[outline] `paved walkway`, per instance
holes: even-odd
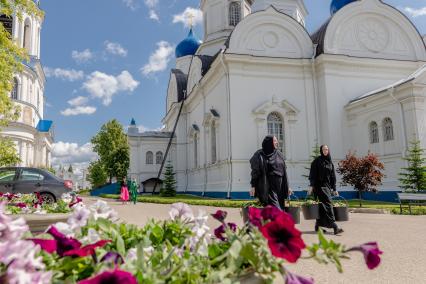
[[[343,261],[344,274],[339,274],[333,265],[320,265],[310,260],[302,260],[296,265],[290,265],[291,272],[314,277],[316,283],[346,283],[350,284],[373,283],[381,284],[388,283],[426,283],[426,216],[405,216],[381,214],[351,214],[350,221],[339,224],[346,230],[342,236],[335,236],[327,233],[327,237],[349,246],[356,245],[371,241],[378,241],[380,249],[385,252],[382,256],[382,264],[375,270],[369,271],[364,262],[362,255],[358,253],[352,253],[352,259]],[[149,204],[143,203],[123,205],[119,202],[108,200],[109,205],[116,210],[123,221],[138,225],[143,225],[150,219],[164,219],[168,218],[169,205]],[[302,220],[301,224],[296,226],[303,232],[303,238],[307,244],[311,244],[317,240],[317,236],[313,231],[314,221]],[[233,209],[229,208],[227,220],[242,225],[239,209]],[[191,206],[193,210],[202,209],[209,213],[213,213],[219,208],[200,206]],[[212,228],[217,227],[218,223],[210,217],[208,225]],[[94,202],[95,198],[85,198],[86,205]]]

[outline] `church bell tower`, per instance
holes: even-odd
[[[254,1],[255,0],[202,0],[200,5],[203,13],[204,21],[204,42],[201,48],[201,54],[208,55],[214,55],[222,47],[237,24],[245,17],[251,13],[251,7]]]

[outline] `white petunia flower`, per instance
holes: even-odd
[[[62,222],[59,222],[54,225],[57,230],[61,233],[68,237],[74,237],[75,234],[74,233],[73,229],[70,224]]]
[[[180,203],[175,203],[171,205],[171,209],[169,210],[169,214],[171,219],[174,220],[178,218],[184,220],[192,221],[194,218],[192,210],[187,204],[179,202]]]
[[[70,225],[73,230],[79,228],[80,228],[86,225],[91,213],[91,211],[87,209],[83,206],[77,206],[74,210],[72,214],[69,218],[68,220],[68,224]]]

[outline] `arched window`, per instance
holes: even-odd
[[[232,2],[229,7],[229,22],[231,26],[235,26],[240,22],[241,18],[241,11],[240,4],[237,2]]]
[[[12,83],[14,83],[13,88],[11,94],[11,98],[15,100],[19,99],[18,98],[19,84],[19,83],[17,79],[18,78],[14,78],[14,82]]]
[[[275,113],[277,112],[273,112],[268,115],[267,119],[268,135],[272,135],[276,137],[278,140],[279,144],[279,148],[284,154],[284,136],[283,125],[283,121],[280,115],[281,114]]]
[[[216,163],[217,159],[217,155],[216,138],[216,124],[214,120],[211,125],[211,161],[212,163]]]
[[[194,150],[193,148],[194,154],[194,168],[197,168],[198,166],[198,135],[199,134],[195,133],[193,138],[194,140]]]
[[[391,119],[388,117],[383,120],[383,127],[384,137],[384,141],[389,141],[394,140],[393,124]]]
[[[370,142],[371,144],[378,143],[379,143],[379,139],[378,126],[376,122],[374,121],[369,124]]]
[[[146,164],[153,164],[153,152],[149,151],[146,153]]]
[[[26,19],[24,26],[24,30],[23,47],[28,50],[27,51],[31,52],[31,24],[29,20],[30,19]]]
[[[156,164],[161,164],[163,161],[163,153],[161,151],[157,151],[159,152],[156,152]]]

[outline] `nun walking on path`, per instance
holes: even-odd
[[[279,208],[280,210],[284,210],[284,201],[289,195],[289,188],[285,162],[283,154],[278,149],[278,141],[276,137],[268,135],[264,138],[261,149],[256,152],[250,160],[251,168],[251,187],[250,196],[256,196],[262,204],[264,206],[270,205]]]
[[[332,195],[338,196],[338,193],[336,189],[336,180],[335,169],[330,154],[329,149],[327,145],[322,145],[320,148],[321,155],[314,160],[311,165],[309,178],[311,187],[310,191],[312,192],[315,199],[319,200],[320,204],[319,217],[316,221],[315,226],[315,231],[318,231],[320,227],[329,228],[333,228],[335,236],[336,235],[343,232],[343,229],[339,228],[335,221],[335,218],[333,210]]]

